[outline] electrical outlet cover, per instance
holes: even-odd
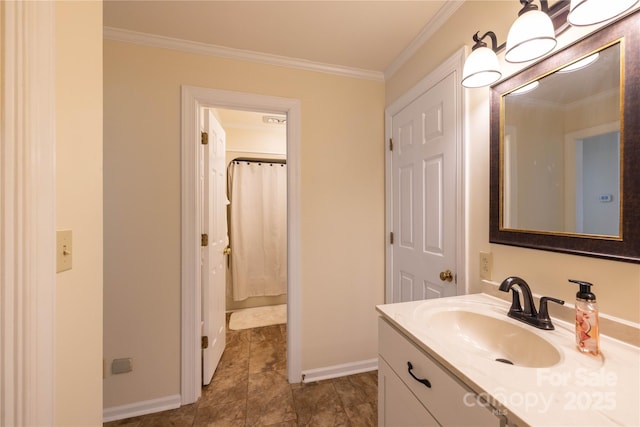
[[[491,280],[492,274],[492,254],[489,252],[480,252],[480,275],[481,279],[487,280]]]
[[[119,359],[113,359],[111,366],[111,373],[115,375],[116,374],[121,374],[133,371],[132,358],[121,358]]]

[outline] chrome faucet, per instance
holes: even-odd
[[[564,305],[564,301],[554,298],[545,296],[540,298],[540,308],[539,313],[536,309],[531,291],[526,281],[519,277],[511,276],[504,280],[500,285],[499,290],[505,292],[512,291],[512,304],[508,312],[508,316],[541,329],[553,331],[554,327],[549,316],[547,306],[549,301]],[[522,293],[523,307],[520,304],[520,293]],[[520,291],[512,287],[517,285]]]

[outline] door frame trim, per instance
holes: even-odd
[[[467,50],[464,46],[455,53],[385,109],[385,139],[384,143],[385,159],[385,236],[387,244],[385,246],[385,303],[391,303],[393,292],[393,246],[389,241],[390,234],[393,230],[393,193],[391,172],[392,168],[392,153],[388,145],[393,133],[392,117],[449,75],[454,74],[455,81],[460,82]],[[466,140],[464,120],[465,114],[465,89],[460,85],[456,85],[455,103],[456,159],[457,176],[456,181],[456,238],[456,283],[458,295],[466,294],[468,288],[466,274],[468,267],[466,260],[466,220],[465,187],[465,148]]]
[[[287,371],[289,382],[298,382],[302,375],[301,362],[301,218],[300,187],[301,118],[301,101],[295,99],[182,85],[181,90],[181,401],[183,405],[195,402],[201,396],[201,368],[200,335],[201,331],[200,252],[199,240],[201,224],[201,203],[198,187],[198,165],[200,118],[199,107],[224,108],[287,114],[287,244],[288,250],[287,285]]]
[[[3,124],[0,133],[0,231],[2,238],[0,245],[0,313],[0,376],[1,380],[0,406],[4,410],[0,414],[0,425],[53,425],[55,421],[56,289],[56,140],[55,114],[56,110],[55,51],[55,5],[51,2],[5,2],[0,7],[0,19],[3,24],[0,59],[2,69],[0,76],[4,90],[0,96],[0,109],[3,113]]]

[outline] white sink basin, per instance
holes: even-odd
[[[527,325],[519,326],[506,319],[504,320],[471,311],[461,310],[438,311],[428,316],[428,324],[448,346],[458,346],[460,350],[507,364],[522,367],[541,368],[553,366],[561,361],[561,354],[552,344],[529,330]]]

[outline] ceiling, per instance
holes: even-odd
[[[204,1],[181,0],[177,1],[151,0],[105,0],[103,14],[104,26],[235,49],[343,67],[384,73],[411,44],[418,37],[433,23],[447,2],[434,0],[410,1]]]
[[[220,122],[225,129],[232,128],[257,130],[261,131],[276,132],[282,133],[286,136],[286,123],[270,123],[265,118],[271,118],[286,119],[286,115],[278,114],[272,114],[259,112],[255,112],[227,109],[216,108],[215,111]]]

